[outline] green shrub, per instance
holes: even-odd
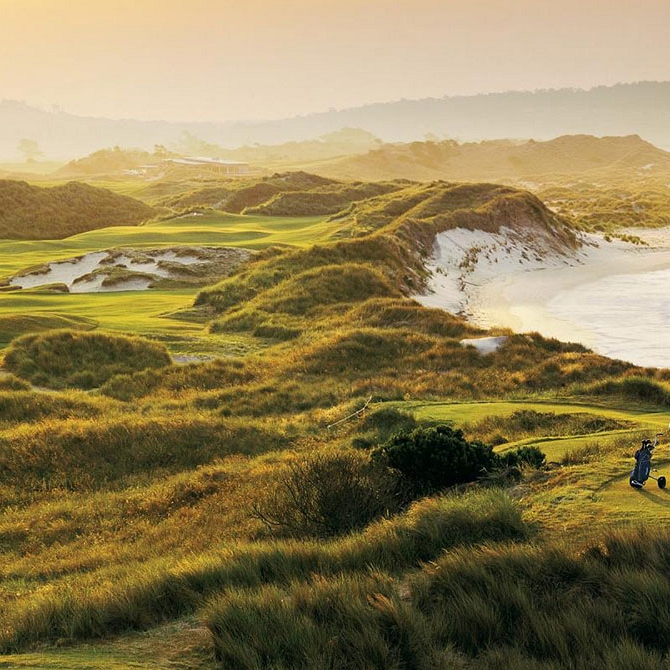
[[[460,429],[454,429],[445,424],[429,428],[420,428],[408,433],[397,434],[374,452],[375,458],[380,459],[393,469],[400,471],[418,490],[434,491],[458,484],[474,481],[496,466],[496,458],[492,448],[476,441],[468,442]]]
[[[546,455],[538,447],[532,446],[523,446],[516,449],[505,452],[498,456],[501,465],[508,468],[513,467],[528,466],[537,469],[544,467],[546,460]]]

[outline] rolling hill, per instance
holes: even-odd
[[[620,137],[596,137],[589,135],[567,135],[543,142],[531,140],[526,141],[494,140],[460,144],[451,140],[439,142],[415,142],[407,144],[385,144],[362,155],[345,157],[315,167],[318,173],[333,177],[370,180],[407,178],[422,181],[437,179],[446,179],[456,181],[508,181],[562,179],[621,179],[628,178],[647,179],[670,175],[670,154],[635,135]]]
[[[21,102],[6,100],[0,103],[0,127],[4,128],[0,142],[0,157],[16,159],[18,142],[23,138],[34,139],[47,157],[67,159],[88,154],[105,146],[138,147],[151,150],[155,144],[174,145],[187,133],[208,142],[231,148],[257,143],[269,145],[312,139],[345,128],[360,128],[387,142],[406,142],[422,139],[428,134],[468,141],[490,138],[531,138],[542,140],[566,134],[624,135],[639,134],[657,145],[670,149],[670,133],[667,122],[670,105],[670,82],[641,82],[598,87],[588,90],[569,89],[507,92],[482,95],[395,101],[283,119],[258,122],[190,123],[147,122],[80,117],[60,111],[50,112],[32,107]]]
[[[156,215],[156,210],[140,201],[82,183],[72,182],[50,188],[37,187],[21,181],[0,180],[0,237],[7,239],[59,239],[79,233],[104,227],[136,225]]]
[[[242,240],[253,240],[266,218],[278,235],[225,280],[198,292],[181,314],[213,348],[197,362],[181,364],[167,354],[178,344],[165,325],[165,308],[147,316],[149,341],[130,336],[129,308],[121,315],[123,332],[101,333],[102,302],[95,300],[96,319],[66,321],[63,315],[73,296],[38,296],[43,317],[37,321],[6,319],[11,333],[42,331],[10,341],[0,377],[0,664],[10,667],[240,669],[311,670],[315,668],[543,668],[663,668],[670,661],[668,493],[653,484],[638,492],[627,483],[634,443],[665,428],[670,400],[669,372],[608,359],[577,344],[503,330],[485,331],[444,310],[424,307],[410,297],[426,287],[428,260],[440,231],[509,232],[541,249],[571,253],[580,242],[568,219],[554,213],[530,192],[495,184],[402,183],[347,204],[337,214],[313,218],[296,234],[294,220],[218,213],[213,228],[226,221]],[[488,467],[446,489],[423,476],[460,470],[471,452],[486,454]],[[318,200],[319,189],[345,189],[323,178],[300,174],[283,178]],[[217,346],[242,335],[256,346],[216,358]],[[389,456],[398,439],[409,445],[410,471]],[[173,228],[201,225],[197,217],[175,217]],[[455,435],[460,452],[436,440]],[[654,463],[666,472],[670,461],[665,452]],[[151,223],[165,239],[167,220]],[[133,299],[147,312],[149,294]],[[497,346],[481,349],[481,337]]]

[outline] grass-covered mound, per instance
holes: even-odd
[[[58,170],[58,174],[69,177],[81,177],[117,173],[127,170],[137,168],[142,165],[157,162],[172,155],[165,151],[152,153],[138,149],[122,149],[117,146],[113,148],[101,149],[81,158],[73,160]]]
[[[185,192],[162,199],[163,205],[176,209],[210,206],[230,213],[242,213],[245,209],[260,206],[279,194],[297,191],[308,191],[336,185],[337,181],[304,172],[277,173],[271,176],[241,180],[237,179],[219,180],[215,184],[197,187]]]
[[[0,344],[7,344],[16,337],[29,333],[35,333],[43,331],[61,329],[91,330],[97,328],[97,322],[91,318],[70,316],[53,313],[54,314],[16,314],[0,316]]]
[[[225,594],[211,604],[208,624],[212,632],[221,669],[273,667],[290,670],[320,667],[355,668],[509,668],[551,670],[562,668],[591,668],[599,670],[666,667],[670,650],[670,626],[666,604],[670,593],[667,557],[668,535],[611,535],[581,554],[562,546],[495,545],[484,548],[455,548],[401,584],[386,570],[273,585]]]
[[[539,197],[556,212],[568,215],[576,221],[580,227],[586,230],[614,232],[623,227],[664,227],[670,225],[670,197],[664,180],[655,182],[642,181],[638,183],[632,180],[605,186],[600,182],[563,185],[550,184],[537,190]],[[636,239],[629,234],[622,239]]]
[[[253,207],[248,207],[243,211],[248,214],[259,214],[273,216],[303,216],[335,214],[355,202],[398,190],[398,184],[388,183],[375,183],[353,184],[340,183],[326,187],[321,187],[306,191],[291,191],[278,193],[264,203]]]
[[[93,490],[129,482],[136,476],[178,471],[199,466],[232,454],[254,454],[286,446],[284,439],[276,429],[243,421],[194,414],[173,416],[134,417],[131,423],[122,417],[74,419],[77,414],[90,413],[92,408],[71,403],[69,420],[58,420],[57,412],[63,415],[68,408],[46,407],[44,413],[52,418],[32,426],[27,430],[22,426],[16,427],[0,438],[0,472],[24,492],[56,489]],[[29,408],[33,417],[39,417],[39,408]]]
[[[3,365],[6,370],[36,385],[51,388],[65,388],[70,387],[87,389],[99,386],[117,374],[126,374],[151,368],[158,368],[170,365],[171,359],[165,346],[137,337],[129,337],[105,333],[65,330],[56,330],[38,334],[30,334],[22,336],[13,341],[7,351]]]
[[[245,303],[238,309],[230,310],[226,316],[213,322],[211,326],[213,331],[230,330],[251,330],[257,335],[282,339],[297,336],[305,326],[304,320],[313,318],[323,311],[335,306],[340,311],[349,304],[360,303],[376,297],[399,297],[399,293],[387,277],[370,265],[350,263],[344,263],[337,265],[327,265],[307,270],[290,277]]]
[[[304,172],[286,172],[258,178],[218,180],[203,184],[197,184],[195,188],[176,194],[156,199],[163,205],[179,211],[210,207],[216,210],[240,214],[259,214],[265,216],[309,216],[335,214],[356,202],[402,189],[406,185],[398,182],[372,183],[335,181]]]
[[[596,179],[623,174],[629,178],[639,178],[640,173],[663,174],[670,172],[670,153],[657,148],[636,135],[621,137],[596,137],[588,135],[566,135],[547,141],[533,141],[494,140],[479,142],[459,143],[453,140],[384,144],[365,154],[334,159],[319,166],[318,173],[337,178],[364,179],[372,180],[405,178],[426,181],[438,179],[450,179],[456,181],[508,181],[562,176],[571,181],[589,175]]]
[[[0,180],[0,238],[17,239],[60,239],[83,232],[111,226],[126,226],[137,225],[155,216],[157,211],[147,205],[131,197],[120,195],[104,189],[77,182],[46,188],[30,185],[24,181]]]

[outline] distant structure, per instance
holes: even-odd
[[[164,160],[164,164],[169,164],[185,166],[213,168],[218,174],[229,176],[242,176],[250,173],[250,168],[248,163],[208,157],[186,157],[182,158],[172,158]]]

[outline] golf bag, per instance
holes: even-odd
[[[663,475],[657,478],[651,475],[651,461],[653,452],[657,444],[658,436],[656,440],[653,444],[651,440],[646,439],[642,441],[642,445],[634,454],[636,464],[630,475],[629,483],[631,487],[641,489],[650,477],[656,480],[659,488],[664,489],[666,486],[666,479]]]

